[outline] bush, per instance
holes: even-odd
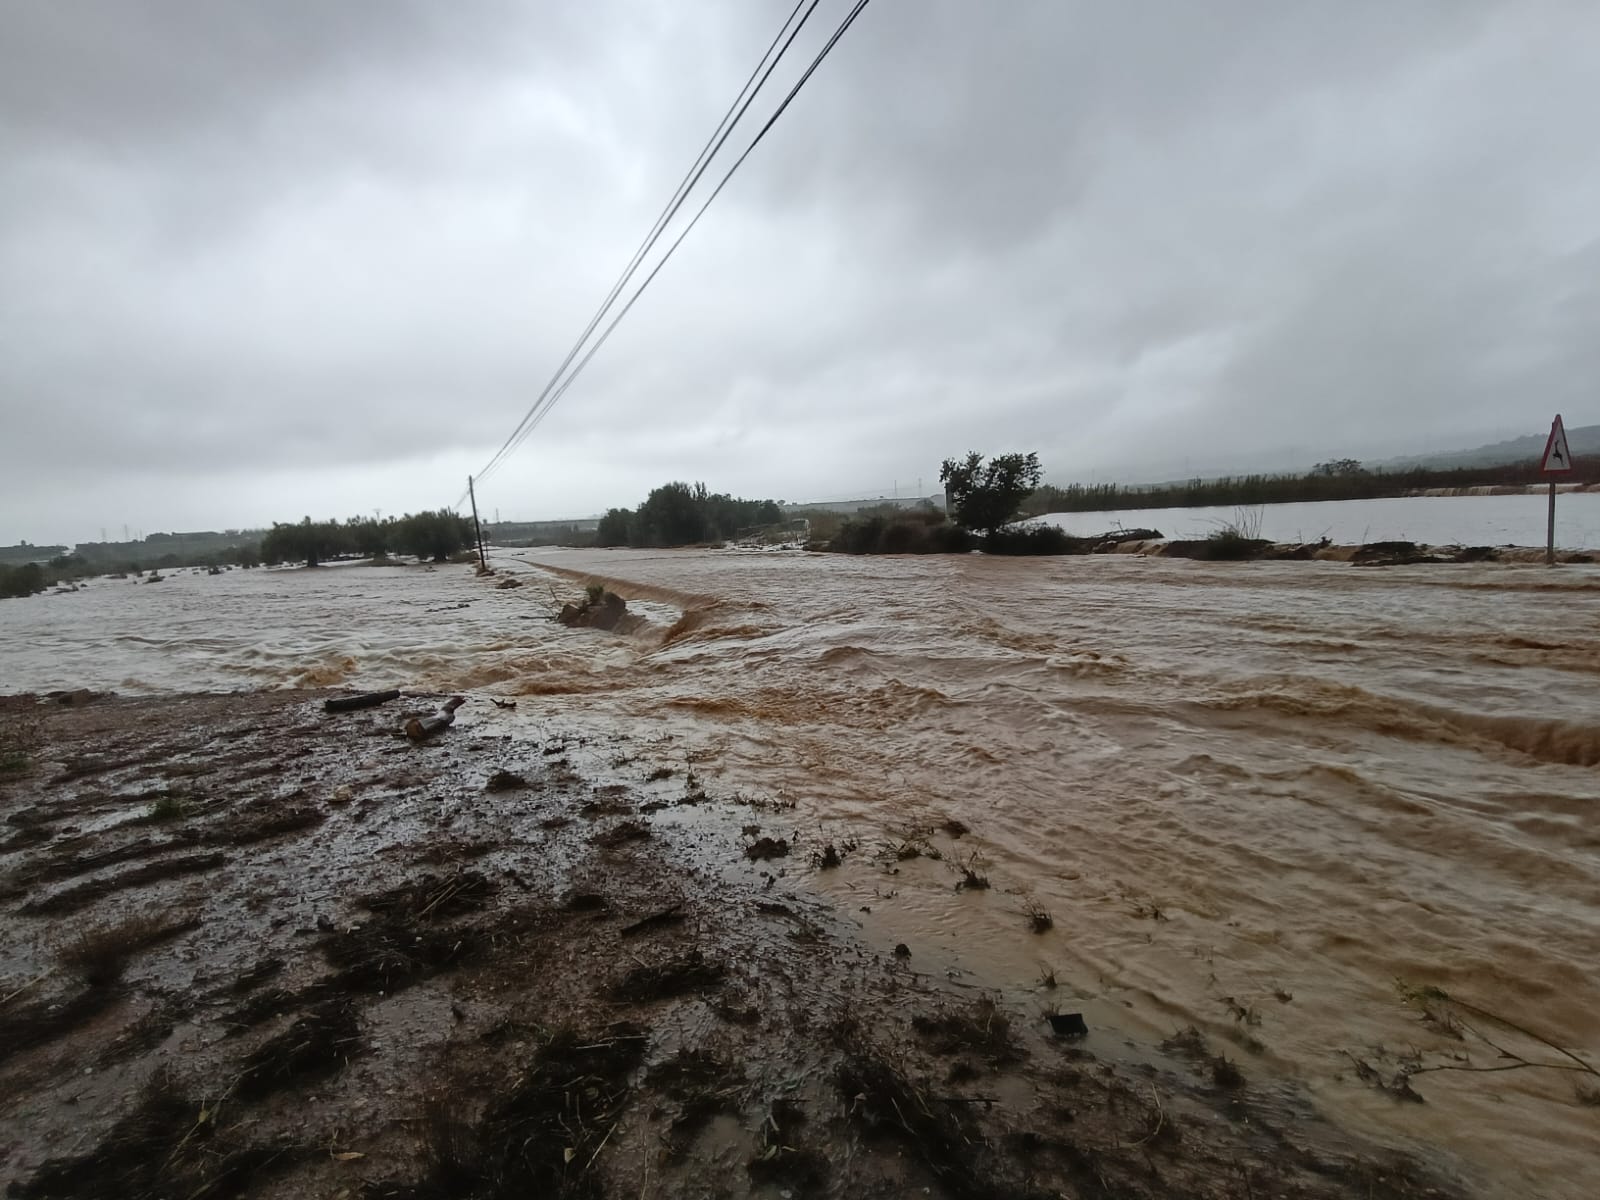
[[[29,563],[19,566],[8,566],[0,565],[0,598],[14,598],[28,596],[44,590],[49,581],[43,568],[37,563]]]
[[[1262,539],[1248,537],[1236,528],[1228,527],[1213,533],[1204,542],[1204,554],[1197,556],[1213,561],[1242,561],[1260,557],[1270,543]]]
[[[975,547],[976,540],[972,535],[946,520],[941,512],[905,512],[890,516],[870,516],[845,521],[828,544],[831,551],[854,554],[905,554],[966,553]]]
[[[1087,554],[1092,546],[1089,539],[1074,537],[1055,525],[1026,525],[1000,529],[986,536],[980,548],[986,553],[1001,555],[1044,555]]]

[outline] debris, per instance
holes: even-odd
[[[439,711],[433,715],[425,718],[413,718],[405,724],[405,735],[416,743],[425,740],[448,728],[454,722],[456,710],[466,702],[464,697],[456,696],[445,702]]]
[[[523,586],[520,580],[510,577],[504,577],[495,585],[497,590],[505,590],[519,588]]]
[[[894,956],[899,959],[907,959],[911,956],[911,952],[908,946],[904,943],[899,943],[894,947],[893,952]]]
[[[556,618],[558,622],[568,627],[594,628],[606,631],[614,630],[628,614],[625,601],[614,593],[598,586],[592,586],[581,604],[565,603]]]
[[[1010,1020],[992,997],[982,996],[961,1009],[947,1009],[935,1017],[919,1015],[913,1018],[912,1027],[939,1054],[979,1054],[993,1064],[1013,1062],[1019,1058],[1019,1051],[1012,1037]]]
[[[842,858],[835,844],[829,841],[821,852],[812,854],[812,864],[819,869],[836,869],[842,864]]]
[[[1089,1032],[1085,1021],[1081,1013],[1051,1013],[1046,1016],[1055,1035],[1066,1037],[1079,1037],[1086,1036]]]
[[[351,696],[327,699],[324,704],[325,712],[343,712],[375,707],[399,698],[401,694],[397,688],[385,691],[367,693]]]
[[[774,858],[785,857],[789,854],[790,847],[787,839],[774,839],[770,837],[761,837],[745,850],[746,857],[755,861],[766,861]]]
[[[491,696],[492,703],[498,708],[504,710],[515,710],[518,702],[499,699]]]
[[[444,919],[484,909],[497,889],[490,880],[477,870],[465,869],[446,876],[439,876],[429,873],[392,889],[362,897],[358,902],[369,911],[393,914],[409,919],[426,920]]]
[[[486,790],[493,792],[526,788],[530,785],[523,775],[503,769],[494,772],[489,778],[486,784]]]
[[[623,1001],[644,1002],[673,998],[690,992],[704,990],[720,983],[727,970],[721,963],[707,961],[698,949],[682,957],[655,966],[639,966],[631,969],[610,988],[610,998]]]
[[[608,830],[596,835],[593,839],[595,844],[606,849],[616,849],[634,841],[648,839],[653,835],[649,826],[641,822],[628,820],[622,822]]]
[[[244,1060],[244,1070],[237,1087],[237,1094],[248,1099],[258,1098],[294,1084],[297,1079],[319,1077],[339,1070],[360,1045],[359,1031],[353,1003],[341,998],[324,1003],[305,1013],[280,1034],[264,1043]]]
[[[114,693],[106,692],[98,692],[85,688],[74,689],[74,690],[50,692],[46,694],[48,698],[53,699],[60,705],[72,707],[85,705],[103,699],[111,697]]]

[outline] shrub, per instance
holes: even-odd
[[[48,584],[48,579],[44,570],[38,563],[27,563],[20,566],[10,566],[0,565],[0,598],[16,598],[31,595],[43,590]]]
[[[906,554],[963,553],[973,549],[974,539],[969,533],[946,521],[941,513],[907,512],[890,517],[879,515],[845,521],[829,543],[829,550],[852,554]]]
[[[1090,540],[1071,536],[1055,525],[1026,525],[1009,527],[994,531],[985,537],[981,547],[985,553],[1001,555],[1056,555],[1089,553]]]

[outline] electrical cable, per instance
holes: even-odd
[[[596,342],[555,390],[540,398],[496,457],[495,465],[516,451],[562,397],[641,296],[740,167],[766,135],[871,0],[857,0],[852,8],[749,145],[729,169],[703,204],[625,305],[606,327]]]
[[[797,25],[794,19],[808,0],[798,1],[750,74],[617,280],[540,394],[506,440],[475,478],[485,479],[512,450],[513,444],[539,410],[662,235],[769,79],[821,1],[812,0]]]

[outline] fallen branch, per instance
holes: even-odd
[[[424,718],[413,718],[405,724],[405,735],[414,742],[426,740],[447,728],[454,722],[456,710],[466,702],[464,697],[458,696],[449,699],[435,715]]]
[[[347,697],[331,698],[325,701],[325,712],[341,712],[357,710],[377,706],[399,698],[401,694],[397,688],[385,691],[368,693]]]

